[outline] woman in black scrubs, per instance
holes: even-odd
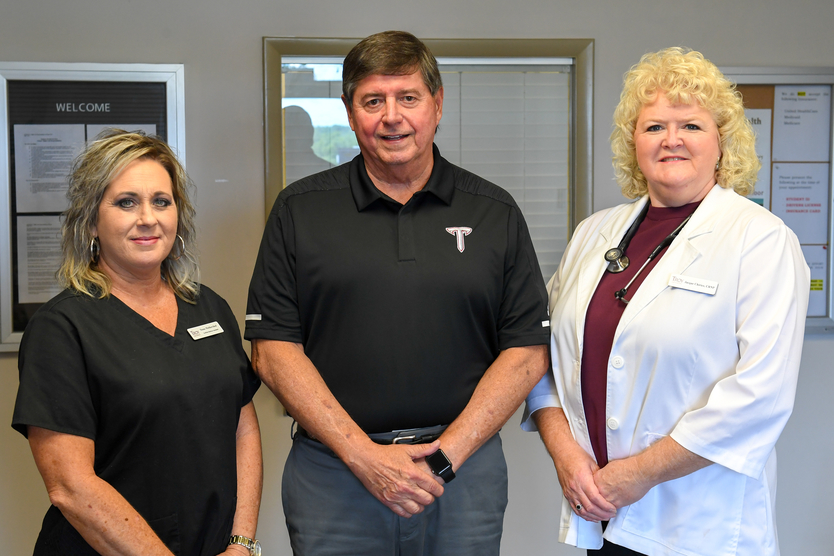
[[[20,383],[12,426],[27,437],[53,506],[48,509],[34,554],[203,555],[256,555],[261,551],[255,537],[262,485],[260,434],[252,397],[260,384],[241,345],[237,322],[226,302],[200,283],[194,251],[194,210],[188,198],[188,178],[170,148],[158,138],[112,130],[91,143],[72,168],[62,235],[63,262],[57,276],[66,289],[39,309],[25,329],[19,356]]]

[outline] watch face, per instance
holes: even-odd
[[[254,546],[252,552],[254,556],[261,556],[261,546],[260,542],[256,540],[254,544]]]
[[[426,461],[434,472],[438,475],[451,466],[451,462],[449,460],[441,450],[439,450],[434,453],[426,457]]]

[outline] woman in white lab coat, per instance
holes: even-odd
[[[809,272],[796,237],[777,216],[742,196],[752,191],[760,165],[754,149],[754,136],[734,86],[698,52],[672,48],[644,56],[627,74],[611,138],[617,179],[625,196],[638,201],[597,212],[578,227],[549,286],[553,369],[530,394],[523,429],[538,429],[555,464],[564,497],[559,540],[590,550],[589,554],[762,556],[779,554],[775,526],[775,444],[792,410],[809,293]]]

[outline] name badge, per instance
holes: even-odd
[[[714,295],[717,292],[718,282],[711,281],[682,275],[671,275],[667,286],[703,293],[710,295]]]
[[[223,333],[224,331],[217,321],[186,329],[194,341],[204,338]]]

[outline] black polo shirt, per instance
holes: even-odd
[[[506,191],[444,160],[434,146],[434,167],[426,186],[403,205],[380,192],[368,177],[361,154],[348,164],[302,179],[281,192],[268,219],[249,291],[245,337],[300,342],[336,398],[363,430],[370,433],[451,423],[465,407],[481,377],[502,349],[548,343],[549,333],[545,286],[525,221],[511,196]]]

